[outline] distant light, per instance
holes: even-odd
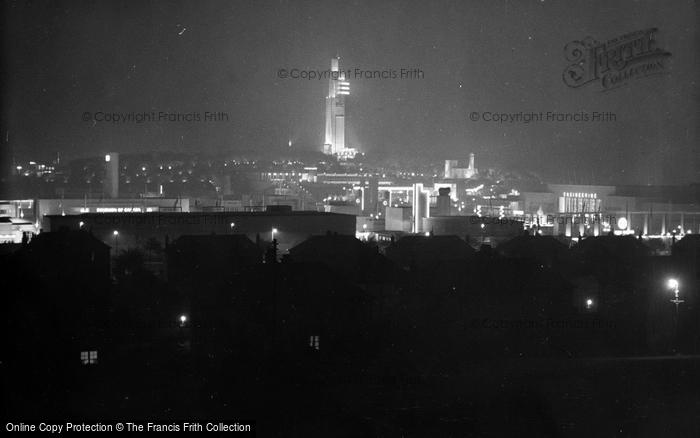
[[[668,287],[671,289],[677,289],[679,285],[678,281],[675,279],[669,279],[668,282]]]
[[[180,321],[183,325],[187,320],[187,319],[186,315],[181,315],[179,318]]]
[[[586,300],[586,307],[587,309],[591,309],[593,305],[593,300],[589,298],[589,299]]]
[[[276,228],[272,228],[272,232],[273,234],[278,232],[278,229]]]
[[[116,230],[114,230],[113,233],[114,236],[118,236],[119,232]]]
[[[363,229],[366,230],[367,228],[367,224],[363,224]]]
[[[292,142],[293,141],[289,140],[288,145],[288,147],[292,147]]]
[[[231,222],[230,225],[231,228],[234,228],[235,227],[235,223],[233,222]]]
[[[617,222],[618,228],[621,229],[627,229],[628,227],[628,222],[626,218],[624,217],[620,217]]]
[[[111,157],[110,154],[106,154],[105,157],[105,162],[109,162],[111,161]]]
[[[428,237],[430,236],[430,232],[425,232],[425,236]]]
[[[686,233],[687,234],[692,234],[691,230],[689,228]]]
[[[82,228],[84,226],[84,222],[82,221],[80,221],[79,224],[79,228]]]
[[[483,230],[485,228],[485,224],[482,223],[480,226]]]

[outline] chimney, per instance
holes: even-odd
[[[437,212],[436,216],[449,216],[451,211],[451,204],[450,193],[451,189],[448,187],[439,188],[439,194],[437,198],[437,206],[436,204]]]

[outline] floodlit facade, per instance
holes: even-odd
[[[356,149],[346,147],[345,134],[345,112],[346,98],[350,93],[350,85],[346,78],[345,73],[339,69],[339,56],[331,59],[331,76],[329,80],[329,90],[326,98],[325,129],[325,139],[323,149],[324,154],[337,156],[340,159],[353,158],[357,153]]]
[[[468,179],[472,178],[476,176],[478,172],[475,166],[475,154],[470,152],[469,157],[469,162],[467,167],[460,167],[460,163],[459,160],[446,160],[445,162],[444,179]]]

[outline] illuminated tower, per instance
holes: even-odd
[[[345,74],[339,68],[339,56],[331,59],[331,76],[329,80],[329,90],[326,100],[326,110],[325,139],[323,149],[324,154],[335,155],[341,159],[352,158],[356,153],[355,148],[347,148],[345,142],[345,102],[346,98],[350,93],[349,83],[346,79]]]

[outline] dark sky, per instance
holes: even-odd
[[[108,151],[204,151],[284,150],[291,138],[294,148],[321,150],[326,80],[278,79],[278,69],[327,69],[332,55],[340,54],[342,66],[367,70],[420,68],[425,78],[414,80],[353,79],[347,111],[349,141],[364,150],[389,158],[422,157],[436,161],[477,153],[477,165],[534,171],[553,181],[582,180],[601,183],[664,184],[698,182],[698,90],[699,66],[698,5],[693,1],[476,1],[320,1],[316,2],[214,1],[73,1],[5,2],[3,61],[3,143],[19,158],[44,158],[59,151],[65,156],[98,155]],[[665,74],[633,80],[619,89],[603,92],[599,81],[573,90],[562,82],[565,43],[590,36],[602,42],[650,26],[658,28],[657,45],[672,53]],[[614,112],[617,122],[502,124],[469,121],[470,112]],[[83,122],[83,112],[227,112],[230,122],[181,122],[116,124]]]

